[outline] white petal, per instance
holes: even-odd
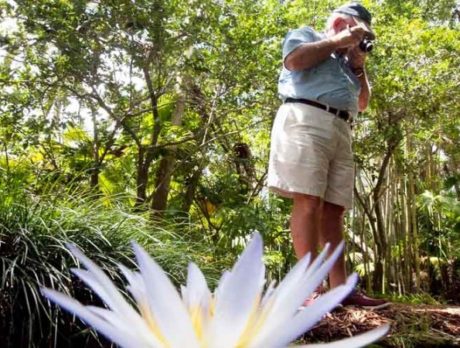
[[[227,270],[225,270],[222,274],[222,275],[215,290],[214,291],[214,297],[216,298],[220,297],[220,293],[221,293],[223,288],[225,288],[225,285],[228,280],[229,276],[230,276],[231,272]]]
[[[186,286],[182,285],[180,285],[180,293],[185,305],[188,306],[188,294]]]
[[[285,322],[279,321],[277,326],[275,326],[269,335],[265,335],[265,340],[257,344],[257,347],[265,347],[269,345],[272,347],[284,347],[308,330],[320,320],[324,315],[335,307],[349,294],[356,284],[357,280],[357,275],[353,273],[347,280],[346,284],[333,289],[316,299],[312,305],[307,307],[303,310],[298,312],[292,319]]]
[[[330,348],[356,348],[363,347],[372,343],[376,341],[386,335],[390,327],[389,325],[383,325],[365,333],[361,334],[348,338],[343,339],[339,341],[328,343],[311,344],[296,346],[292,347],[307,348],[321,348],[325,347]]]
[[[225,280],[216,297],[215,315],[210,326],[210,333],[209,346],[222,348],[229,347],[235,347],[240,337],[245,329],[251,314],[255,307],[261,299],[261,294],[264,282],[264,275],[265,269],[262,260],[263,247],[261,238],[259,234],[255,233],[251,241]]]
[[[139,334],[155,343],[159,343],[145,321],[141,316],[139,312],[134,309],[125,299],[109,278],[105,274],[101,269],[90,260],[79,250],[75,247],[69,245],[69,248],[76,257],[90,270],[72,269],[72,272],[88,285],[104,302],[110,308],[114,311],[114,317],[118,316],[123,319],[125,323],[128,322],[138,330]],[[136,288],[131,286],[131,293],[136,294],[144,288],[141,284],[136,284]],[[123,266],[119,265],[120,268],[123,272]]]
[[[295,266],[291,269],[278,286],[275,291],[276,295],[277,296],[281,297],[285,296],[289,296],[289,292],[292,284],[297,284],[298,282],[307,270],[311,260],[311,253],[308,253],[301,259],[297,262]]]
[[[288,311],[289,307],[292,313],[296,313],[298,308],[311,293],[316,290],[326,277],[332,267],[336,262],[343,250],[344,242],[341,242],[336,248],[327,260],[326,260],[321,264],[317,264],[316,259],[300,279],[299,278],[298,284],[294,284],[292,288],[289,289],[289,296],[281,302],[283,307],[282,311]],[[328,252],[328,247],[323,250],[318,259],[323,259]]]
[[[50,300],[78,317],[87,324],[98,331],[111,341],[125,348],[137,348],[141,347],[150,348],[160,348],[160,346],[155,345],[153,341],[145,341],[142,336],[138,334],[137,330],[132,330],[127,333],[124,327],[118,327],[114,326],[99,316],[93,313],[80,303],[74,299],[68,296],[53,290],[42,288],[41,290],[42,294]]]
[[[262,329],[258,333],[252,340],[252,345],[256,347],[261,346],[261,342],[268,342],[276,329],[282,323],[288,322],[298,311],[298,309],[304,301],[322,282],[333,265],[341,254],[344,244],[340,243],[329,258],[321,265],[319,262],[324,259],[329,247],[326,247],[323,251],[307,270],[301,276],[287,277],[280,285],[273,296],[273,304],[267,308],[264,308],[264,313],[260,316],[265,322]],[[297,268],[292,270],[297,272]]]
[[[74,274],[96,293],[99,297],[107,306],[115,311],[120,311],[118,304],[112,297],[112,293],[109,293],[98,280],[95,275],[88,271],[81,269],[72,268],[71,271]]]
[[[261,301],[261,305],[262,307],[266,305],[269,300],[271,299],[273,294],[274,294],[276,286],[276,280],[272,280],[268,286],[263,297]]]
[[[183,299],[188,309],[191,320],[196,334],[199,339],[204,341],[208,337],[207,333],[209,329],[209,325],[211,318],[211,309],[212,295],[208,287],[204,276],[199,268],[194,263],[190,263],[188,269],[187,286],[182,288]]]
[[[193,307],[201,306],[204,310],[208,310],[209,308],[211,297],[211,293],[208,287],[204,276],[201,271],[194,263],[190,263],[188,269],[188,273],[186,291],[186,298],[185,296],[184,301],[189,308]]]
[[[297,287],[300,281],[304,276],[308,266],[312,254],[308,253],[300,260],[296,264],[285,277],[274,291],[271,297],[276,300],[274,304],[274,309],[276,312],[276,306],[283,305],[284,300],[292,297],[291,292],[293,288]],[[304,297],[306,298],[309,294],[305,294]],[[270,309],[273,310],[273,308]]]
[[[154,318],[160,330],[172,348],[181,348],[183,347],[198,348],[198,342],[187,310],[176,289],[159,265],[137,244],[133,242],[133,247],[145,285],[148,290],[148,294],[149,305]]]
[[[84,306],[89,311],[102,319],[113,326],[113,327],[117,327],[121,334],[133,334],[129,331],[133,331],[131,327],[135,327],[135,331],[138,331],[138,326],[134,325],[127,325],[127,319],[118,315],[112,311],[104,308],[93,306]],[[156,340],[154,336],[153,336],[154,343]],[[139,332],[135,334],[139,337]],[[150,334],[148,338],[152,338]],[[161,342],[157,341],[158,345]]]
[[[321,266],[328,255],[330,247],[330,243],[326,243],[321,253],[314,259],[309,268],[309,272],[314,272]],[[343,241],[336,247],[336,251],[339,248],[343,248],[344,243]]]
[[[131,271],[123,265],[119,265],[119,267],[129,284],[127,288],[133,297],[136,302],[138,306],[143,305],[147,305],[148,301],[147,298],[147,291],[145,286],[144,281],[140,273]]]
[[[303,302],[317,287],[321,283],[325,277],[322,274],[329,271],[328,264],[336,261],[332,260],[324,266],[323,262],[327,255],[330,245],[327,243],[323,250],[308,268],[306,268],[310,262],[310,254],[308,254],[302,258],[283,280],[275,291],[276,302],[273,309],[274,313],[281,306],[286,310],[286,304],[290,302],[290,307],[293,314]],[[339,244],[339,245],[329,259],[333,258],[335,259],[340,253],[339,249],[344,244]],[[324,271],[320,273],[315,273],[320,269]],[[300,295],[294,296],[293,292]],[[315,284],[319,281],[318,285]]]
[[[74,245],[68,244],[67,247],[79,260],[87,269],[89,271],[77,270],[72,270],[83,280],[94,290],[111,309],[117,312],[121,315],[129,317],[135,314],[134,309],[130,306],[110,279],[98,266],[85,255]]]

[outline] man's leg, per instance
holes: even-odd
[[[320,241],[322,245],[329,243],[331,244],[330,253],[331,253],[343,239],[343,220],[345,211],[344,207],[324,201],[323,206],[320,223]],[[344,254],[342,253],[330,271],[329,276],[329,283],[331,289],[346,282],[346,272]]]
[[[317,257],[317,251],[319,240],[319,217],[321,209],[321,198],[315,196],[300,194],[295,194],[293,198],[293,205],[290,226],[294,249],[296,255],[298,259],[302,258],[306,253],[311,252],[313,258]]]
[[[331,245],[333,251],[343,238],[343,219],[345,211],[343,207],[328,202],[324,202],[320,224],[320,241],[322,245],[328,241]],[[344,305],[352,305],[367,308],[379,309],[384,308],[390,305],[390,303],[382,299],[375,299],[367,296],[363,293],[354,290],[342,303]],[[346,272],[344,254],[342,253],[332,268],[329,273],[329,280],[330,288],[334,288],[346,282]]]

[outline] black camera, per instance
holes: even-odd
[[[364,38],[360,43],[359,46],[362,51],[368,53],[372,51],[374,46],[373,41],[368,38]]]

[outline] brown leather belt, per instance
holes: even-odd
[[[322,104],[315,101],[304,99],[287,98],[284,102],[287,103],[301,103],[316,107],[318,108],[326,111],[333,114],[349,123],[352,123],[353,119],[352,115],[349,111],[341,110]]]

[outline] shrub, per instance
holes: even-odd
[[[58,196],[35,196],[20,194],[16,191],[13,197],[4,192],[0,207],[0,340],[2,347],[93,347],[107,345],[93,334],[84,330],[74,318],[49,305],[39,292],[39,286],[47,286],[72,295],[86,303],[98,303],[85,286],[73,277],[70,270],[76,262],[66,248],[66,243],[75,243],[90,257],[103,267],[118,282],[122,282],[116,264],[121,262],[133,268],[130,241],[135,240],[150,252],[176,282],[183,282],[187,264],[191,259],[198,264],[213,284],[228,260],[224,258],[213,258],[214,252],[211,246],[196,240],[196,233],[188,233],[195,227],[184,224],[157,225],[151,222],[143,215],[130,213],[128,208],[119,204],[115,198],[109,208],[95,197]]]

